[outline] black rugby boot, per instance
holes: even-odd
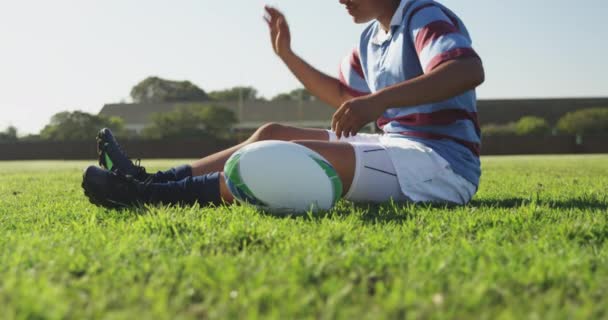
[[[98,162],[101,167],[111,171],[118,172],[124,175],[133,177],[140,181],[146,181],[152,178],[151,182],[160,183],[174,181],[178,181],[192,176],[192,168],[188,165],[178,166],[165,171],[159,171],[154,174],[147,173],[145,167],[141,166],[139,162],[133,163],[122,149],[113,135],[110,129],[105,128],[100,130],[97,136],[97,144]]]
[[[203,206],[210,205],[217,205],[222,203],[220,192],[220,180],[221,176],[219,172],[193,177],[188,177],[178,181],[170,181],[162,183],[154,183],[153,176],[142,182],[130,176],[126,176],[120,173],[107,170],[95,166],[91,166],[84,171],[82,186],[85,194],[93,204],[109,208],[127,208],[146,204],[179,205],[192,205],[197,203]]]
[[[111,171],[94,166],[90,166],[84,171],[83,176],[82,187],[86,196],[88,197],[90,202],[96,205],[108,208],[124,208],[142,205],[147,201],[144,196],[145,190],[145,183],[140,182],[132,177],[122,175],[120,172]]]
[[[96,139],[97,145],[98,160],[101,167],[111,171],[118,172],[124,175],[133,177],[140,181],[144,181],[150,176],[144,167],[139,165],[139,161],[136,165],[131,161],[122,149],[113,135],[110,129],[104,128],[99,131]]]

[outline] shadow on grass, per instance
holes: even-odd
[[[467,206],[477,207],[500,208],[505,208],[509,209],[513,208],[517,208],[535,203],[540,206],[545,206],[558,209],[577,209],[586,210],[591,209],[608,210],[608,201],[593,198],[587,199],[552,200],[548,199],[548,200],[541,199],[539,200],[535,200],[523,198],[505,198],[503,199],[473,199]]]
[[[493,208],[514,209],[533,205],[559,209],[602,210],[608,210],[608,198],[600,199],[593,197],[562,200],[540,199],[541,200],[519,197],[497,199],[475,199],[465,206],[446,204],[428,204],[400,203],[372,204],[357,204],[347,201],[342,201],[331,210],[298,214],[282,214],[259,210],[259,214],[278,219],[303,219],[311,221],[317,221],[325,219],[344,219],[354,216],[366,223],[372,224],[403,223],[421,214],[421,211],[436,210],[456,210],[462,208]],[[119,220],[130,220],[142,215],[149,215],[153,208],[160,208],[156,206],[138,206],[134,207],[112,210],[110,215]],[[165,209],[170,209],[174,206],[166,206]],[[175,208],[186,208],[183,206],[175,206]]]
[[[583,198],[564,200],[558,200],[544,199],[538,200],[527,198],[478,199],[475,199],[465,206],[449,204],[428,204],[400,203],[372,204],[355,204],[347,201],[343,201],[330,211],[324,211],[311,213],[284,215],[268,212],[261,212],[261,214],[280,219],[293,218],[291,219],[302,218],[307,220],[316,221],[324,219],[339,218],[346,218],[354,215],[366,223],[375,224],[397,223],[398,224],[410,220],[416,216],[421,215],[420,211],[437,210],[455,210],[463,208],[475,208],[479,209],[488,208],[497,208],[512,209],[529,206],[533,204],[540,206],[558,209],[603,210],[608,210],[608,197],[603,200],[597,198],[589,197],[588,199]]]
[[[363,222],[373,224],[402,223],[413,218],[417,211],[433,209],[448,210],[461,207],[461,206],[445,204],[425,204],[403,203],[396,203],[392,202],[383,204],[357,204],[347,201],[342,201],[330,211],[311,212],[299,214],[294,214],[284,215],[265,211],[261,211],[261,214],[279,219],[284,219],[289,218],[294,219],[301,218],[312,221],[316,221],[326,219],[341,219],[354,216]]]

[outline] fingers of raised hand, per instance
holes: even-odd
[[[269,6],[265,6],[265,10],[268,15],[270,16],[271,20],[275,20],[279,18],[283,18],[284,17],[282,13],[280,11],[273,7]]]
[[[274,24],[276,24],[277,17],[276,16],[271,9],[271,7],[266,6],[264,9],[265,12],[264,13],[263,17],[264,19],[268,24],[271,28]]]
[[[271,30],[276,31],[285,31],[289,28],[286,20],[284,16],[281,12],[274,8],[269,6],[265,6],[264,20],[265,20]]]

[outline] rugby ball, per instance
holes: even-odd
[[[290,142],[270,140],[253,143],[242,148],[231,156],[227,161],[224,168],[225,181],[231,193],[239,202],[253,205],[263,210],[278,213],[300,213],[308,211],[327,210],[333,207],[342,195],[342,183],[335,169],[326,159],[316,152],[304,146]]]

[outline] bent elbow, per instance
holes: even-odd
[[[474,74],[475,74],[474,79],[474,86],[477,87],[484,83],[485,81],[485,71],[483,67],[483,64],[478,59],[477,67]]]
[[[476,84],[476,87],[482,85],[485,81],[485,72],[483,68],[484,67],[482,67],[479,72]]]

